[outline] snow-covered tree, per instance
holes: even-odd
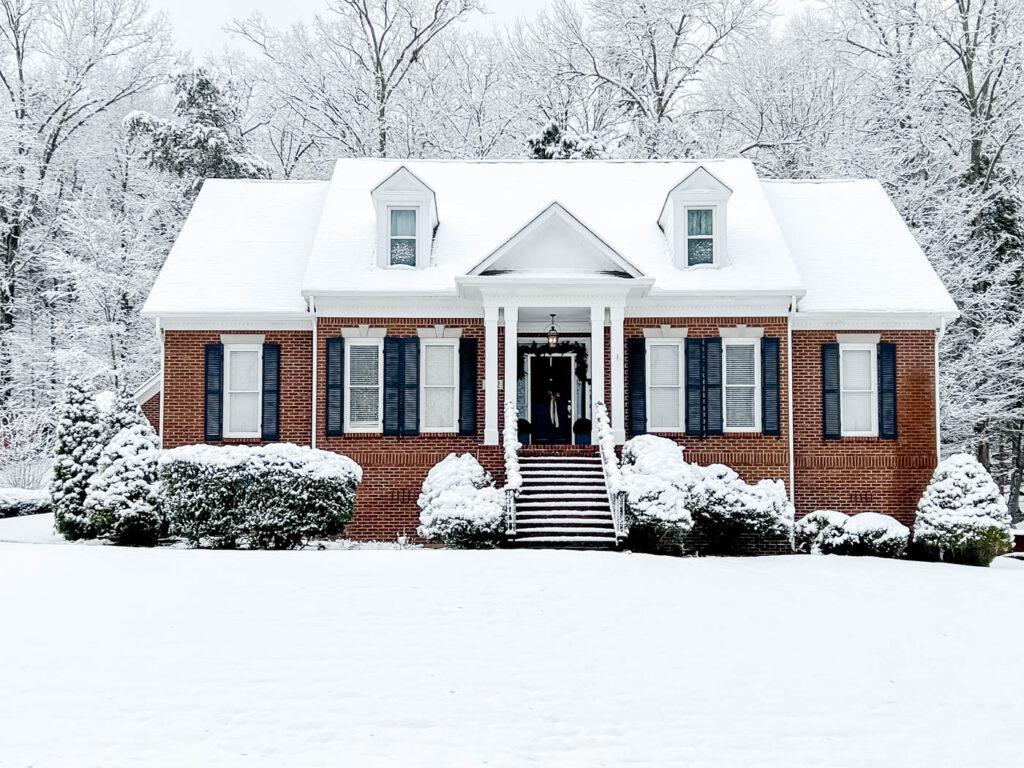
[[[136,423],[118,430],[99,454],[95,472],[89,480],[84,505],[91,535],[108,538],[116,544],[131,546],[151,546],[156,544],[164,526],[157,487],[157,473],[159,453],[159,438],[148,424]]]
[[[57,427],[53,471],[50,487],[56,526],[59,533],[72,540],[93,536],[85,506],[89,481],[97,470],[99,458],[109,435],[104,414],[97,405],[95,397],[91,389],[81,382],[69,381],[66,386],[61,416]]]
[[[530,157],[537,159],[593,159],[605,156],[607,150],[599,141],[592,137],[581,137],[573,135],[556,122],[551,121],[540,132],[528,137],[526,141]]]

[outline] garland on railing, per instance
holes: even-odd
[[[615,450],[615,443],[606,406],[603,402],[597,402],[594,408],[594,435],[596,444],[598,445],[610,492],[617,493],[621,490],[621,472]]]
[[[514,401],[510,400],[505,403],[503,440],[505,467],[505,490],[518,491],[522,485],[518,453],[521,446],[518,440],[518,410],[517,405]]]

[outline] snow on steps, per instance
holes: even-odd
[[[562,456],[524,455],[519,459],[523,483],[516,505],[516,534],[510,543],[517,548],[554,548],[609,549],[616,547],[613,520],[599,457],[571,454]]]

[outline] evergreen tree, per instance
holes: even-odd
[[[84,505],[89,481],[96,471],[99,456],[106,443],[107,427],[93,394],[87,385],[71,380],[66,386],[64,403],[60,420],[57,427],[53,473],[50,486],[57,531],[70,540],[93,537]]]
[[[151,546],[156,544],[164,526],[157,491],[157,463],[159,455],[159,439],[148,424],[136,423],[119,430],[100,453],[95,474],[89,480],[84,506],[87,512],[89,528],[93,535],[107,537],[116,544],[135,546]]]
[[[534,159],[592,159],[599,158],[605,155],[605,148],[600,142],[591,137],[577,137],[569,133],[567,129],[555,121],[550,121],[539,133],[527,138],[528,156]]]

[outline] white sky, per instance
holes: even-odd
[[[257,11],[274,24],[281,26],[308,19],[326,7],[326,0],[216,0],[149,0],[154,9],[165,10],[170,18],[179,47],[191,50],[197,59],[207,54],[220,52],[224,45],[231,43],[230,36],[222,31],[223,25],[236,18],[244,18]],[[513,23],[519,15],[531,16],[537,9],[547,6],[548,0],[484,0],[490,12],[486,17],[477,16],[470,24],[474,28],[486,30],[496,24],[500,26]],[[776,0],[777,5],[786,16],[813,0]]]

